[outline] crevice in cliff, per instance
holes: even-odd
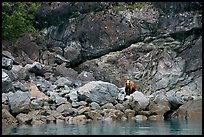
[[[169,35],[176,40],[183,42],[188,36],[193,35],[199,36],[202,35],[202,28],[192,28],[191,30],[185,31],[181,31],[174,33],[170,33]]]
[[[193,70],[186,71],[186,74],[190,74],[197,71],[202,70],[202,66],[200,67],[199,67]]]

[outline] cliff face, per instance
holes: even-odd
[[[35,61],[48,65],[57,66],[53,64],[61,65],[64,61],[64,67],[75,69],[79,73],[83,71],[87,71],[92,72],[96,80],[101,80],[114,83],[119,87],[124,87],[124,79],[131,79],[137,83],[138,89],[148,94],[161,90],[174,92],[179,91],[185,92],[189,94],[192,92],[196,94],[202,94],[201,90],[202,74],[202,13],[202,3],[196,2],[171,2],[165,3],[161,2],[147,3],[143,2],[137,3],[113,2],[56,2],[48,3],[43,3],[36,11],[36,19],[39,27],[44,28],[37,36],[33,37],[29,35],[22,37],[16,44],[18,48],[15,51],[16,56],[23,56],[23,58],[30,58],[31,60],[19,58],[14,61],[18,64],[23,62],[28,63]],[[30,48],[25,48],[28,43]],[[30,49],[33,49],[31,53]]]

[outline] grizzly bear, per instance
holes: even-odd
[[[130,95],[131,94],[135,91],[136,91],[136,85],[133,81],[129,80],[126,80],[125,85],[125,89],[126,95]]]

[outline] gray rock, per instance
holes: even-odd
[[[67,94],[69,98],[72,102],[74,102],[78,101],[78,94],[76,89],[73,89],[69,91],[71,92]]]
[[[185,102],[188,100],[185,101],[183,97],[182,99],[182,96],[185,96],[180,93],[182,92],[178,93],[175,91],[170,91],[166,93],[166,97],[168,101],[170,104],[171,109],[175,109],[174,110],[179,108],[183,103],[184,105],[184,101]]]
[[[73,118],[70,122],[70,123],[77,124],[81,124],[79,123],[83,124],[81,123],[86,123],[87,119],[85,115],[78,115],[74,117]]]
[[[64,103],[68,103],[67,99],[63,97],[57,96],[55,98],[56,105],[58,106]]]
[[[31,104],[32,108],[36,110],[42,108],[43,107],[44,101],[41,99],[37,99],[39,98],[31,100]]]
[[[92,110],[95,110],[98,109],[96,110],[100,109],[100,105],[99,104],[95,102],[91,102],[89,105]]]
[[[7,94],[6,93],[2,93],[2,104],[6,104],[8,101]]]
[[[69,77],[73,79],[76,79],[78,75],[78,72],[71,68],[67,68],[66,65],[66,63],[62,63],[61,65],[57,65],[56,69],[54,73],[56,76]]]
[[[2,68],[2,93],[8,93],[10,91],[14,91],[14,88],[12,82],[10,78],[3,70]]]
[[[133,116],[134,118],[135,112],[135,111],[130,109],[126,109],[124,113],[125,115],[128,119],[132,119]]]
[[[77,110],[77,114],[81,115],[79,114],[85,114],[85,112],[87,112],[91,111],[90,107],[80,106]]]
[[[77,112],[76,108],[66,108],[62,114],[62,115],[66,117],[72,115],[77,114]]]
[[[76,77],[79,79],[83,81],[95,81],[95,79],[93,75],[93,73],[84,71],[83,71]]]
[[[143,115],[147,117],[148,117],[152,114],[151,113],[150,111],[142,111],[144,110],[140,111],[139,110],[138,115]]]
[[[56,110],[61,113],[65,111],[67,109],[71,108],[71,106],[72,108],[71,103],[65,103],[67,104],[62,104],[59,106],[58,106]]]
[[[41,63],[37,62],[32,63],[34,64],[28,64],[25,66],[25,70],[26,69],[30,72],[34,73],[38,75],[43,75],[44,73],[44,71]]]
[[[56,85],[58,86],[56,87],[64,87],[65,85],[70,86],[72,85],[72,81],[71,81],[68,79],[64,77],[62,77],[60,78],[53,83]]]
[[[11,70],[12,69],[13,61],[12,59],[6,57],[2,57],[2,66],[4,69]]]
[[[119,88],[119,92],[120,91],[118,95],[118,99],[119,101],[123,101],[125,98],[126,93],[125,92],[125,87],[121,87],[123,88]]]
[[[79,41],[71,41],[70,44],[70,46],[65,47],[64,50],[64,57],[70,61],[71,62],[75,61],[76,60],[80,59],[81,55],[81,51],[82,49],[81,45]]]
[[[111,103],[107,103],[103,105],[102,104],[101,109],[115,109],[115,106]]]
[[[87,100],[87,98],[90,102],[94,101],[100,104],[108,103],[109,102],[114,103],[116,101],[118,93],[119,93],[119,89],[113,84],[107,82],[97,81],[93,81],[86,84],[78,89],[79,99],[80,97],[83,101],[83,97],[86,102]]]
[[[19,124],[30,124],[32,120],[32,115],[20,113],[20,114],[17,115],[16,118],[18,120]]]
[[[92,111],[85,112],[85,114],[87,118],[91,118],[93,121],[100,120],[102,119],[102,115],[98,112],[94,110],[90,110]]]
[[[12,112],[13,113],[29,112],[31,109],[31,101],[28,93],[24,92],[17,90],[19,91],[17,91],[14,93],[10,95],[8,95],[8,102]]]
[[[148,107],[148,110],[152,113],[160,115],[165,115],[163,114],[170,110],[170,105],[164,93],[162,92],[155,92],[152,98],[150,98],[150,103]]]
[[[25,67],[23,67],[20,65],[13,65],[12,70],[11,70],[14,74],[16,77],[16,79],[20,80],[24,80],[25,79],[28,74],[29,76],[28,71]]]
[[[141,111],[142,110],[145,110],[146,108],[149,104],[149,98],[145,96],[142,92],[136,91],[134,93],[130,95],[130,99],[131,101],[129,102],[134,102],[132,103],[137,102],[138,102],[140,106]]]
[[[193,100],[185,103],[181,106],[174,112],[171,114],[171,118],[173,119],[188,120],[202,120],[202,99],[198,99],[200,100]]]
[[[18,80],[17,82],[13,82],[13,87],[14,85],[15,90],[20,90],[26,92],[27,88],[25,84],[26,83],[20,83]]]
[[[123,112],[125,111],[125,109],[124,105],[123,105],[119,103],[115,105],[115,109],[119,110]]]
[[[147,117],[143,115],[136,115],[135,118],[136,121],[143,121],[147,120]]]
[[[148,117],[148,120],[164,120],[164,116],[162,115],[152,115]]]

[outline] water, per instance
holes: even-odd
[[[131,121],[125,121],[119,122],[115,121],[109,122],[92,122],[84,124],[49,124],[32,126],[30,125],[14,126],[10,126],[8,127],[2,126],[2,134],[5,135],[202,135],[202,122],[200,121],[186,121],[170,120],[167,120],[163,121],[143,121],[139,122]]]

